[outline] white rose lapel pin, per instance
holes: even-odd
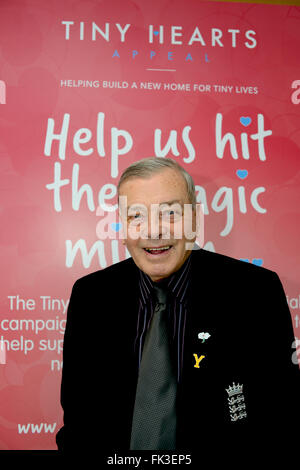
[[[212,336],[207,332],[201,332],[198,334],[198,338],[202,340],[202,344],[203,343]]]

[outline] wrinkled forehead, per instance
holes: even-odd
[[[162,210],[166,208],[170,208],[175,210],[182,209],[187,205],[186,201],[180,199],[176,199],[164,201],[157,203],[152,203],[146,204],[137,202],[130,204],[127,203],[127,196],[120,196],[119,201],[119,207],[122,212],[128,213],[132,211],[142,211],[140,212],[150,211],[152,212],[158,210]]]
[[[189,202],[188,197],[187,185],[183,177],[178,172],[166,170],[155,174],[147,178],[133,177],[126,180],[120,185],[119,192],[119,203],[122,195],[126,197],[126,205],[130,206],[134,204],[142,204],[148,206],[152,204],[162,204],[185,203]]]

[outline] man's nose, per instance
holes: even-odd
[[[158,239],[161,238],[168,238],[170,237],[169,230],[166,223],[163,223],[162,219],[161,214],[158,210],[158,212],[153,211],[153,212],[149,214],[148,223],[148,238]]]
[[[162,231],[162,226],[161,221],[159,215],[155,214],[150,214],[148,222],[148,237],[151,238],[160,238]]]

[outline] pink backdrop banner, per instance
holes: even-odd
[[[160,156],[176,160],[194,177],[198,201],[203,203],[205,218],[204,248],[275,270],[281,278],[288,297],[296,338],[299,334],[300,292],[299,284],[300,264],[299,240],[300,236],[300,85],[299,62],[300,38],[300,11],[299,7],[175,0],[108,0],[87,2],[82,0],[2,0],[0,4],[0,167],[1,174],[0,241],[1,270],[0,353],[0,449],[55,449],[55,435],[62,423],[62,411],[59,403],[63,340],[68,302],[73,283],[79,277],[129,257],[120,239],[121,232],[116,210],[116,185],[123,170],[134,161],[145,157]],[[83,330],[94,325],[89,311],[81,313]],[[297,361],[296,344],[291,346],[291,360]],[[266,312],[272,325],[272,311]]]

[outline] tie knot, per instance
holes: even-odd
[[[168,291],[167,291],[166,287],[158,286],[159,285],[154,285],[154,292],[157,302],[161,304],[166,304],[167,300]]]

